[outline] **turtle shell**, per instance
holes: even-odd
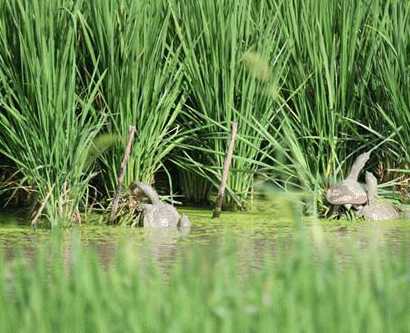
[[[175,207],[169,204],[165,203],[161,203],[157,204],[143,204],[143,219],[144,227],[176,227],[180,219],[180,216]]]
[[[367,203],[367,194],[363,185],[356,181],[350,180],[344,180],[344,181],[329,188],[326,193],[326,198],[329,203],[333,205],[346,205],[344,204],[361,205]]]
[[[365,219],[374,221],[389,220],[397,219],[400,216],[398,212],[392,204],[388,202],[376,202],[366,206],[362,208],[361,214]]]

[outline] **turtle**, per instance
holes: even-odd
[[[367,199],[366,186],[358,182],[358,176],[370,157],[370,151],[360,154],[356,159],[354,163],[348,176],[341,182],[329,187],[326,193],[326,198],[328,202],[337,208],[342,205],[348,209],[350,209],[353,205],[356,209],[367,203],[368,197]]]
[[[185,228],[190,226],[190,220],[186,215],[178,213],[177,209],[172,205],[161,201],[157,193],[153,187],[143,182],[134,182],[130,188],[131,192],[138,198],[142,195],[146,196],[151,202],[150,204],[144,203],[141,204],[144,227],[176,227]]]
[[[364,217],[367,220],[377,221],[386,220],[392,220],[400,218],[400,214],[398,210],[391,202],[385,201],[377,200],[377,180],[375,176],[370,172],[366,172],[366,180],[368,201],[366,205],[359,211],[359,215]]]

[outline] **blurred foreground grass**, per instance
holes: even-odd
[[[34,261],[28,261],[23,258],[10,262],[0,261],[0,332],[287,332],[409,332],[410,328],[408,313],[410,306],[410,268],[407,253],[391,256],[374,246],[362,254],[352,245],[352,259],[344,263],[322,241],[322,231],[319,226],[313,229],[313,244],[302,229],[299,233],[297,240],[277,253],[273,261],[270,253],[260,253],[260,258],[266,259],[256,268],[242,268],[237,257],[236,247],[241,246],[228,238],[225,246],[205,251],[199,246],[193,246],[182,256],[168,273],[161,272],[156,264],[140,260],[141,256],[128,244],[123,244],[115,261],[108,265],[102,265],[92,251],[83,249],[75,239],[68,254],[58,242],[48,247],[43,247]]]

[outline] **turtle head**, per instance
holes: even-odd
[[[376,197],[377,195],[377,180],[375,176],[370,172],[366,172],[365,176],[367,192],[368,200],[369,205]]]
[[[371,151],[360,154],[356,159],[354,165],[358,164],[357,165],[362,169],[370,158]]]
[[[349,178],[355,180],[358,178],[359,174],[364,167],[368,160],[369,160],[371,152],[369,151],[364,153],[363,153],[358,156],[352,166],[351,171],[348,177]]]

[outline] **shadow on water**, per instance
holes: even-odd
[[[72,251],[72,239],[78,235],[82,246],[95,250],[103,265],[109,265],[118,253],[121,245],[126,241],[128,249],[136,254],[139,260],[154,261],[162,271],[168,271],[177,260],[182,258],[194,248],[210,255],[222,256],[228,239],[236,242],[235,251],[239,260],[238,265],[245,270],[259,267],[263,260],[275,260],[277,253],[286,254],[286,250],[294,242],[297,226],[286,218],[276,218],[271,215],[258,213],[225,213],[220,220],[210,220],[210,211],[198,210],[186,210],[193,224],[190,230],[165,229],[161,230],[123,227],[119,226],[111,227],[95,225],[85,225],[62,232],[63,242],[62,253],[68,261]],[[380,250],[393,255],[400,252],[410,250],[410,221],[398,221],[382,223],[319,221],[306,219],[303,223],[313,247],[317,246],[315,239],[315,226],[320,225],[322,242],[334,250],[341,262],[349,262],[352,245],[364,253],[371,246],[377,246]],[[16,218],[11,215],[1,215],[0,220],[0,249],[7,261],[19,255],[32,259],[40,247],[48,245],[53,238],[53,232],[41,229],[34,231],[29,227],[17,222]]]

